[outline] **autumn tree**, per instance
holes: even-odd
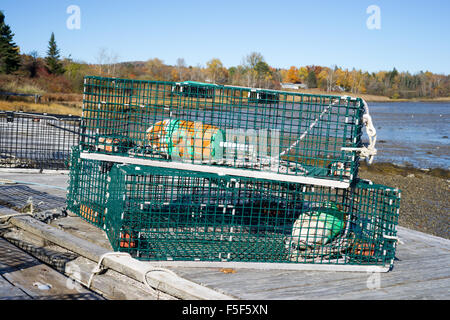
[[[306,79],[306,83],[309,89],[310,88],[317,88],[317,80],[315,72],[312,69],[311,72],[310,70]]]
[[[263,60],[259,61],[258,61],[254,68],[254,69],[256,73],[256,78],[257,86],[260,87],[267,87],[272,78],[271,70],[268,64]]]
[[[20,60],[19,49],[17,45],[13,41],[13,34],[10,28],[5,22],[5,17],[2,11],[0,11],[0,73],[4,73],[8,74],[14,72],[19,68],[20,64]]]
[[[57,46],[55,39],[54,33],[52,32],[49,42],[48,46],[47,55],[45,59],[49,73],[57,75],[61,75],[65,72],[64,68],[61,62],[60,61],[60,51]]]
[[[204,81],[205,79],[205,73],[202,66],[199,64],[198,63],[195,67],[191,67],[190,70],[190,80],[199,81]]]
[[[270,87],[268,88],[277,89],[281,89],[281,85],[280,87],[282,80],[281,69],[273,68],[275,67],[270,67],[271,71],[271,80]]]
[[[350,87],[349,82],[348,70],[337,69],[336,72],[336,84],[341,87],[342,87],[346,90],[349,90]]]
[[[103,75],[103,67],[106,62],[107,58],[107,49],[103,47],[101,48],[100,48],[97,54],[96,59],[97,64],[98,68],[98,73],[99,75]]]
[[[228,75],[228,71],[227,70],[223,65],[220,59],[214,58],[209,61],[208,61],[206,65],[207,65],[206,71],[209,78],[211,82],[216,83],[226,83]]]
[[[42,68],[42,64],[39,57],[38,52],[34,50],[27,55],[23,55],[22,58],[21,66],[21,70],[23,70],[28,77],[33,78],[37,76],[38,72],[39,69]]]
[[[104,47],[103,47],[99,49],[99,50],[96,57],[97,63],[98,72],[100,75],[115,76],[119,73],[118,68],[118,55],[114,52]]]
[[[67,80],[71,83],[72,90],[76,92],[83,92],[84,81],[84,77],[87,75],[92,74],[92,69],[93,67],[84,63],[78,62],[73,61],[68,58],[65,62],[65,69],[66,71],[64,75]]]
[[[232,78],[236,75],[238,71],[236,67],[232,66],[234,67],[230,67],[228,70],[229,77]]]
[[[309,72],[307,68],[305,67],[300,67],[298,70],[298,75],[301,82],[306,82],[307,77]]]
[[[181,81],[185,80],[186,68],[186,64],[184,58],[178,58],[176,62],[176,70],[178,79]]]
[[[327,70],[326,81],[327,87],[327,91],[329,92],[333,91],[336,85],[338,67],[335,65],[334,67]]]
[[[285,82],[294,83],[298,83],[300,82],[300,78],[298,73],[298,69],[294,66],[291,66],[289,70],[287,71],[286,75]]]
[[[256,70],[255,69],[258,63],[263,62],[264,62],[264,59],[261,53],[255,52],[253,52],[243,58],[243,60],[242,64],[246,80],[246,85],[250,87],[254,87],[257,86],[258,74]]]
[[[391,71],[386,74],[386,78],[389,82],[390,86],[391,85],[394,83],[395,79],[398,75],[399,74],[395,67],[394,67],[392,71]]]
[[[167,67],[163,62],[163,61],[157,58],[155,58],[147,61],[146,65],[146,69],[148,77],[152,80],[162,81],[166,81],[169,79],[170,75]]]
[[[118,69],[118,77],[122,77],[134,79],[138,77],[140,75],[144,73],[143,70],[142,66],[146,64],[141,64],[140,66],[133,63],[127,62],[125,63],[121,63]]]
[[[249,68],[254,69],[258,63],[264,61],[264,59],[261,53],[256,52],[252,52],[244,58],[244,65],[248,66]]]
[[[327,78],[329,74],[330,70],[329,68],[323,68],[317,76],[317,86],[323,90],[331,91],[332,90],[328,90],[327,82]]]
[[[246,85],[246,80],[247,82],[246,75],[246,69],[243,65],[239,65],[235,67],[231,67],[228,69],[229,77],[229,83],[235,85]]]

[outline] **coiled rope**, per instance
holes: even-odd
[[[369,138],[369,145],[357,148],[343,147],[342,146],[341,150],[346,151],[355,151],[359,153],[362,159],[367,159],[368,163],[371,164],[375,155],[378,153],[375,147],[376,141],[376,130],[373,124],[372,119],[370,115],[368,105],[365,100],[362,100],[364,105],[365,112],[363,116],[363,123],[366,128],[366,132]]]

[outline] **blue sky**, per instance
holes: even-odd
[[[63,56],[70,56],[76,60],[95,63],[101,47],[117,55],[119,61],[147,60],[156,56],[168,64],[175,64],[177,58],[183,57],[188,65],[204,64],[213,57],[219,58],[226,67],[240,64],[243,57],[253,51],[260,52],[271,66],[285,68],[290,66],[319,65],[361,69],[369,71],[390,70],[394,67],[401,71],[417,72],[422,70],[450,74],[450,18],[450,1],[382,0],[299,1],[233,0],[223,1],[183,0],[159,1],[123,0],[119,1],[87,0],[1,0],[0,7],[15,35],[14,39],[24,53],[35,50],[44,57],[51,32],[55,33],[56,40]],[[70,30],[65,26],[70,14],[66,13],[68,5],[77,5],[81,10],[81,29]],[[381,29],[369,30],[365,24],[370,15],[365,11],[371,4],[380,7]]]

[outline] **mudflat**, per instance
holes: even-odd
[[[419,169],[407,166],[398,166],[388,163],[375,163],[369,166],[362,163],[359,172],[360,178],[370,180],[376,183],[398,188],[402,191],[399,218],[399,225],[415,230],[445,238],[450,239],[450,176],[450,171],[443,169]]]

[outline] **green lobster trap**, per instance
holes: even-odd
[[[358,98],[316,95],[210,84],[188,81],[180,83],[85,77],[80,146],[72,150],[68,196],[68,209],[105,231],[114,250],[127,252],[137,259],[159,262],[230,263],[268,264],[274,267],[296,267],[308,264],[349,267],[353,270],[375,267],[379,270],[390,270],[394,260],[400,197],[400,190],[357,179],[359,158],[374,158],[376,135],[365,101]],[[362,129],[365,124],[370,143],[367,147],[362,142]]]
[[[183,261],[265,263],[291,265],[317,264],[376,267],[387,270],[392,266],[394,260],[400,196],[399,190],[358,180],[348,189],[301,184],[233,176],[221,176],[210,173],[123,164],[114,164],[109,172],[106,200],[106,233],[115,251],[127,252],[137,259],[164,262]]]
[[[82,160],[80,157],[80,152],[78,147],[73,146],[69,164],[69,182],[67,198],[67,209],[76,214],[83,219],[92,224],[101,228],[105,228],[105,216],[107,187],[109,172],[114,163],[95,160]]]
[[[182,83],[94,77],[85,77],[81,131],[81,157],[85,159],[101,160],[175,169],[270,180],[331,186],[345,188],[356,178],[360,156],[371,157],[375,154],[375,130],[372,125],[366,102],[359,98],[307,94],[191,82]],[[368,149],[362,142],[362,129],[366,123],[370,140]]]

